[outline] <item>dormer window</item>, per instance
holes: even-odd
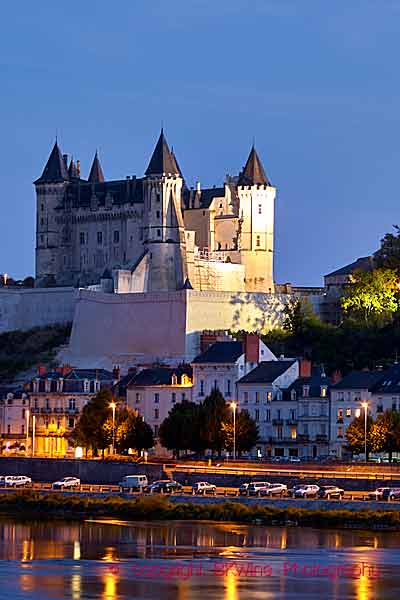
[[[188,375],[184,374],[183,374],[181,378],[181,384],[184,385],[190,385],[191,381]]]
[[[177,383],[178,383],[176,374],[173,374],[172,377],[172,385],[177,385]]]
[[[324,386],[322,386],[321,389],[321,397],[326,397],[327,395],[327,388]]]
[[[303,397],[309,397],[309,387],[308,385],[304,385],[303,388]]]

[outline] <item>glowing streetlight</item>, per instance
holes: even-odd
[[[28,408],[25,412],[26,422],[26,443],[25,454],[27,457],[28,453],[29,433],[29,422],[30,412]]]
[[[367,418],[368,402],[365,401],[361,403],[361,405],[364,409],[364,435],[365,453],[365,462],[367,462]]]
[[[231,404],[230,405],[233,411],[233,458],[235,461],[236,457],[236,410],[237,406],[236,402],[231,402]]]
[[[109,405],[112,410],[112,453],[114,456],[115,446],[115,414],[116,404],[115,402],[111,402],[110,405]]]

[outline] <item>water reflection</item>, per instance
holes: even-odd
[[[324,598],[368,600],[397,597],[400,590],[400,533],[378,533],[345,530],[341,531],[279,527],[244,526],[231,524],[160,522],[135,523],[115,520],[95,520],[78,523],[54,522],[20,522],[10,519],[0,519],[0,573],[3,597],[39,599],[54,598],[121,600],[138,596],[146,600],[162,598],[166,600],[203,600],[206,593],[208,600],[250,600],[274,598],[319,599]],[[359,576],[347,576],[342,569],[358,566],[365,565]],[[329,575],[314,570],[328,568],[332,570]]]

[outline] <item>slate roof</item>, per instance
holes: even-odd
[[[279,360],[275,361],[266,361],[262,362],[254,369],[246,375],[239,379],[237,383],[243,384],[254,383],[273,383],[277,378],[288,370],[296,361],[290,360]]]
[[[58,379],[62,378],[65,380],[90,380],[109,381],[113,381],[114,377],[113,373],[107,370],[103,369],[73,369],[72,371],[63,377],[62,374],[56,371],[47,373],[43,375],[36,375],[34,379],[46,380],[47,379]]]
[[[320,368],[314,368],[311,377],[300,377],[291,384],[288,389],[284,391],[289,397],[292,390],[296,390],[297,396],[303,396],[303,387],[308,385],[309,389],[308,397],[313,398],[321,398],[321,387],[326,386],[329,390],[331,386],[331,379],[325,375]]]
[[[143,180],[139,178],[133,177],[128,180],[122,180],[94,183],[88,182],[81,180],[72,181],[67,188],[63,203],[59,208],[65,208],[67,203],[74,208],[89,208],[91,203],[92,194],[95,193],[99,207],[104,207],[107,193],[111,195],[113,205],[132,204],[143,204]]]
[[[88,180],[91,183],[103,183],[105,180],[104,174],[102,169],[98,155],[98,152],[96,151],[94,159],[91,168]]]
[[[243,171],[239,174],[238,185],[254,185],[256,184],[271,185],[265,172],[263,166],[253,144],[250,153]]]
[[[169,148],[162,129],[157,143],[147,169],[144,175],[154,175],[171,174],[180,175],[179,168],[174,157]]]
[[[172,385],[172,376],[176,375],[178,379],[178,383],[180,383],[181,377],[184,374],[188,375],[191,379],[192,375],[192,370],[190,366],[183,367],[172,368],[166,367],[158,367],[141,370],[132,380],[128,387],[150,386],[159,385]]]
[[[371,271],[374,265],[373,262],[374,261],[373,256],[363,257],[359,258],[355,261],[324,276],[326,277],[330,277],[344,275],[351,275],[355,270]]]
[[[225,363],[233,365],[244,352],[243,345],[241,341],[220,341],[213,344],[193,360],[193,364]]]
[[[60,149],[56,140],[42,174],[41,177],[34,182],[35,184],[42,183],[52,183],[61,182],[69,180],[67,169]]]
[[[380,372],[381,376],[373,388],[373,393],[377,393],[400,394],[400,365],[397,364],[382,372]]]
[[[381,380],[385,373],[381,371],[353,371],[346,376],[331,388],[334,390],[351,389],[366,389],[370,390]]]

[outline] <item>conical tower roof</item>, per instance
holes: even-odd
[[[181,178],[184,180],[184,178],[178,162],[175,154],[173,148],[171,148],[171,155],[176,169]]]
[[[96,151],[94,159],[91,168],[88,180],[91,183],[103,183],[105,180],[104,174],[98,157],[98,152]]]
[[[57,140],[54,145],[48,160],[41,176],[35,183],[60,182],[67,181],[69,178],[66,165],[65,164],[63,156],[57,142]]]
[[[146,176],[151,175],[158,175],[169,174],[180,175],[178,166],[169,148],[162,129],[157,143],[145,174]]]
[[[250,153],[245,166],[239,177],[238,181],[239,185],[255,185],[259,184],[266,185],[271,185],[269,180],[264,170],[263,166],[253,144]]]

